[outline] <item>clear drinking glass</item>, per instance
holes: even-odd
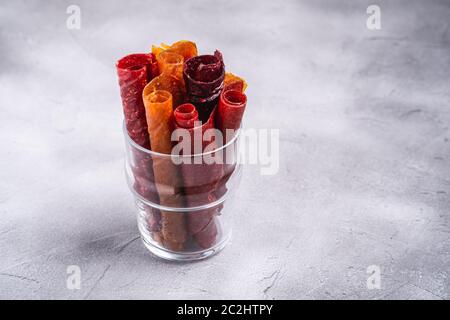
[[[128,185],[134,196],[137,209],[138,225],[143,242],[150,252],[159,257],[170,260],[185,261],[204,259],[218,252],[225,247],[231,237],[232,229],[231,224],[232,216],[237,207],[233,196],[239,184],[242,170],[238,160],[238,153],[239,133],[225,145],[210,152],[185,156],[164,154],[151,151],[138,145],[130,138],[124,124],[126,155],[125,168]]]

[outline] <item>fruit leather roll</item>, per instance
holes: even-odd
[[[116,68],[119,80],[120,92],[122,100],[126,129],[130,138],[141,147],[149,149],[150,145],[144,104],[142,98],[142,93],[145,86],[152,78],[157,66],[153,54],[132,54],[124,57],[116,63]],[[153,202],[158,202],[158,195],[154,185],[154,178],[152,162],[150,155],[142,151],[137,148],[133,148],[131,163],[133,174],[135,179],[134,184],[134,189],[143,197]],[[148,224],[150,229],[155,232],[159,227],[159,211],[150,207],[145,207],[149,218]]]
[[[171,46],[162,45],[162,47],[157,47],[153,46],[152,50],[156,59],[159,73],[152,83],[153,90],[165,90],[172,93],[175,108],[186,101],[186,92],[183,77],[183,73],[184,61],[197,55],[197,49],[195,43],[183,40],[175,43]]]
[[[145,109],[142,98],[142,93],[145,86],[152,78],[151,66],[153,61],[151,54],[132,54],[122,58],[117,62],[116,67],[119,80],[120,91],[121,95],[126,126],[130,138],[139,145],[145,148],[150,148]]]
[[[187,98],[186,93],[185,85],[180,73],[182,71],[183,59],[181,56],[175,53],[166,52],[162,52],[159,56],[163,56],[158,63],[160,74],[149,82],[145,89],[149,93],[153,91],[160,90],[167,91],[172,94],[173,104],[174,108],[181,104],[185,103]]]
[[[196,154],[216,149],[216,144],[213,137],[211,140],[204,138],[205,131],[210,130],[207,134],[212,134],[214,129],[214,110],[206,123],[202,124],[199,120],[198,112],[193,104],[186,103],[175,109],[174,113],[175,127],[178,129],[185,129],[189,132],[190,151],[183,152],[184,159],[190,162],[182,164],[181,169],[183,180],[183,184],[186,200],[189,207],[193,207],[205,205],[216,201],[215,192],[216,186],[222,175],[222,163],[208,162],[200,156],[193,156]],[[214,217],[218,214],[219,207],[218,206],[194,212],[188,214],[187,219],[188,230],[195,240],[198,245],[203,248],[209,248],[214,244],[217,234],[217,228]]]
[[[223,141],[224,145],[231,141],[235,135],[236,131],[240,128],[247,101],[246,95],[241,91],[232,90],[230,90],[227,84],[220,96],[216,119],[217,128],[221,131],[224,139]],[[235,158],[234,160],[236,150],[230,149],[233,153],[225,152],[223,170],[224,171],[223,178],[218,184],[218,188],[216,190],[216,196],[221,197],[227,190],[225,185],[235,168]],[[245,82],[238,81],[233,84],[236,87],[245,88]],[[226,148],[235,148],[231,145]]]
[[[183,56],[174,52],[168,51],[162,51],[158,56],[158,64],[159,70],[161,74],[163,73],[170,74],[174,76],[178,79],[182,79],[182,76],[184,60]]]
[[[199,113],[199,117],[202,122],[206,122],[208,119],[212,111],[216,107],[221,92],[223,88],[223,84],[225,75],[225,68],[222,56],[220,52],[216,50],[214,55],[202,55],[191,58],[185,61],[183,75],[189,100],[189,101],[195,105]]]
[[[242,92],[244,92],[247,86],[247,84],[244,79],[241,78],[231,73],[227,72],[225,73],[224,86],[224,91],[229,90],[234,90]]]
[[[152,46],[152,52],[159,61],[159,54],[164,51],[169,52],[174,52],[182,56],[184,60],[185,61],[193,57],[198,55],[196,44],[193,42],[185,40],[182,40],[174,43],[170,46],[163,44],[162,43],[160,47],[154,46]]]
[[[234,137],[234,133],[238,130],[241,124],[244,112],[246,107],[247,99],[246,95],[242,91],[232,90],[226,89],[221,93],[219,101],[217,119],[218,127],[221,131],[224,137],[226,142],[230,141]]]
[[[170,156],[172,149],[171,135],[173,130],[173,99],[170,92],[162,90],[152,90],[150,82],[144,89],[143,94],[143,98],[145,106],[151,147],[152,151],[167,155],[153,156],[153,168],[156,185],[161,205],[169,207],[183,207],[184,205],[182,198],[182,179],[178,169],[172,161]],[[183,249],[187,239],[186,220],[184,214],[176,212],[161,210],[161,224],[162,240],[165,247],[169,249],[179,251]]]

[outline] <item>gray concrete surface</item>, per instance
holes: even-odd
[[[450,1],[375,1],[381,8],[382,30],[368,30],[366,8],[372,1],[154,1],[75,1],[8,1],[0,5],[0,298],[97,299],[101,298],[188,299],[307,299],[448,299],[450,255],[450,105]],[[232,245],[210,260],[189,264],[168,263],[151,257],[139,240],[132,197],[126,186],[123,170],[122,112],[114,66],[115,60],[127,53],[147,50],[152,43],[171,42],[181,39],[193,39],[204,53],[221,48],[228,69],[247,78],[249,103],[246,118],[247,128],[280,128],[280,170],[276,176],[260,176],[258,166],[247,166],[237,197],[242,205],[236,215]],[[66,7],[73,3],[81,6],[82,24],[80,31],[66,29]],[[67,265],[78,265],[83,273],[80,291],[66,288]],[[369,265],[381,267],[381,288],[369,290],[366,284]]]

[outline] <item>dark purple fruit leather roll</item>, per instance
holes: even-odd
[[[219,97],[224,85],[225,71],[225,67],[223,61],[222,55],[217,49],[213,55],[202,55],[190,58],[184,63],[183,75],[189,100],[193,104],[195,105],[198,111],[200,120],[205,123],[209,118],[210,114],[217,105]]]

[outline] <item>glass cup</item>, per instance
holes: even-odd
[[[232,231],[231,224],[232,216],[237,207],[233,196],[240,182],[242,168],[238,160],[238,155],[239,132],[228,142],[221,147],[209,152],[191,155],[173,155],[154,152],[140,146],[131,139],[124,125],[123,131],[125,136],[126,156],[125,166],[126,176],[129,187],[134,196],[137,209],[138,225],[143,242],[150,252],[159,257],[170,260],[187,261],[203,259],[213,255],[223,249],[231,238]]]

